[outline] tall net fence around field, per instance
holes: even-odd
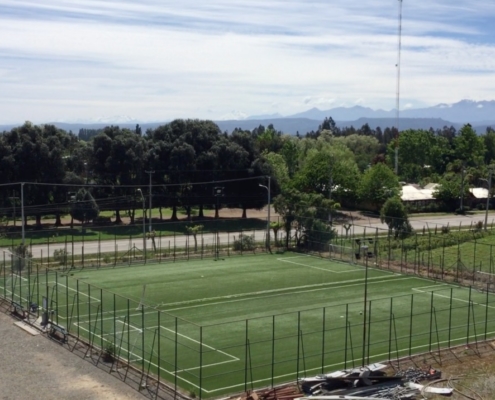
[[[79,228],[72,229],[68,227],[38,231],[35,239],[28,234],[25,241],[29,256],[43,267],[55,270],[65,270],[85,268],[97,268],[148,263],[158,263],[181,260],[228,257],[232,255],[261,253],[267,251],[267,241],[266,220],[252,219],[231,219],[227,220],[211,220],[187,223],[155,223],[150,233],[147,226],[138,225],[114,225],[106,227],[93,227],[92,231]],[[17,233],[2,239],[4,251],[10,251],[18,247],[22,241]],[[280,231],[275,236],[272,231],[270,245],[275,247],[280,243],[285,243],[285,234]],[[200,228],[189,232],[188,227],[200,226]]]
[[[406,236],[396,235],[388,230],[374,227],[355,225],[341,225],[333,228],[334,232],[331,239],[321,240],[322,233],[314,232],[298,240],[292,237],[290,243],[293,250],[316,255],[325,258],[340,260],[346,262],[372,266],[377,268],[449,282],[453,282],[466,286],[473,286],[483,290],[495,291],[495,231],[489,226],[483,230],[472,223],[470,225],[458,226],[454,229],[438,227],[414,231]]]
[[[271,386],[336,369],[354,367],[373,362],[387,360],[398,362],[403,357],[462,344],[473,346],[495,334],[495,298],[491,292],[427,282],[413,290],[412,294],[295,311],[255,318],[201,325],[159,310],[136,299],[132,300],[72,277],[70,273],[50,270],[31,260],[19,264],[11,254],[4,252],[0,267],[0,296],[11,303],[14,310],[32,324],[47,316],[47,323],[65,330],[72,339],[87,345],[86,356],[97,362],[113,363],[115,373],[126,375],[128,370],[139,371],[143,383],[155,382],[147,387],[156,398],[161,398],[158,388],[164,386],[174,393],[181,390],[202,398],[209,398],[261,387]],[[336,256],[353,256],[357,263],[364,261],[344,247],[333,249]],[[364,256],[371,259],[369,241]]]

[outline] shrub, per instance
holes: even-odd
[[[254,250],[256,246],[254,235],[250,235],[240,234],[238,239],[234,241],[233,247],[235,251],[245,251]]]
[[[60,265],[65,265],[67,264],[68,256],[69,253],[64,249],[58,249],[54,251],[53,257],[55,261],[59,262]]]
[[[114,362],[115,360],[115,348],[114,344],[110,342],[107,345],[104,352],[103,357],[104,362]]]

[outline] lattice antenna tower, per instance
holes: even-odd
[[[398,26],[398,43],[397,62],[396,67],[397,71],[396,94],[396,125],[397,133],[396,131],[395,152],[395,174],[398,175],[399,162],[398,161],[399,139],[399,130],[400,108],[400,86],[401,64],[401,59],[402,25],[402,6],[403,0],[399,0]]]

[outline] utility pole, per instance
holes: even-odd
[[[330,204],[332,199],[332,195],[333,177],[331,167],[330,166],[329,181],[329,198]],[[332,210],[330,207],[329,216],[328,216],[330,227],[332,224]],[[330,206],[331,208],[331,203]]]
[[[399,5],[398,42],[398,47],[397,62],[396,66],[397,70],[396,95],[396,125],[397,131],[396,135],[395,152],[395,174],[398,175],[399,171],[398,151],[399,149],[399,128],[400,106],[400,94],[401,58],[401,48],[402,26],[402,0],[399,0]]]
[[[486,205],[485,216],[484,230],[487,231],[488,215],[491,196],[492,177],[493,171],[490,167],[489,169],[489,174],[487,182],[488,184],[488,189]]]
[[[20,198],[15,196],[15,190],[12,197],[9,197],[13,205],[13,215],[14,229],[16,226],[16,201]]]
[[[270,249],[270,213],[271,193],[271,178],[272,177],[268,176],[268,186],[263,185],[259,184],[259,186],[266,189],[267,191],[267,218],[266,237],[266,246],[269,251]]]
[[[462,215],[463,213],[463,206],[464,188],[464,181],[465,169],[463,166],[461,173],[461,185],[460,202],[460,211]]]
[[[149,174],[149,232],[151,235],[152,229],[152,174],[156,173],[155,172],[154,170],[149,170],[151,171],[145,171],[145,173]]]
[[[25,225],[24,206],[24,182],[22,182],[21,185],[21,216],[22,236],[22,244],[24,247],[25,241]]]
[[[143,218],[143,222],[142,226],[143,232],[143,246],[144,262],[146,263],[147,256],[146,241],[145,222],[145,199],[141,189],[139,188],[138,187],[137,191],[140,195],[142,200]]]

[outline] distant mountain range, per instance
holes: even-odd
[[[373,129],[379,127],[383,130],[388,127],[396,126],[396,111],[374,110],[370,108],[359,106],[352,107],[341,107],[325,110],[313,108],[304,112],[291,115],[285,117],[279,114],[248,116],[239,111],[234,111],[216,122],[221,131],[230,133],[236,128],[251,130],[261,125],[266,126],[273,123],[275,129],[290,134],[298,133],[303,135],[311,131],[316,131],[325,118],[332,117],[338,127],[349,127],[360,128],[366,123]],[[400,110],[399,130],[412,129],[440,129],[446,126],[458,129],[469,122],[480,135],[490,126],[495,128],[495,101],[479,101],[463,100],[454,104],[439,104],[434,107]],[[50,122],[61,129],[77,133],[82,129],[99,129],[112,124],[133,129],[139,123],[143,131],[149,128],[155,128],[168,122],[140,122],[130,117],[102,118],[91,121],[63,122]],[[7,131],[18,125],[0,125],[0,131]]]

